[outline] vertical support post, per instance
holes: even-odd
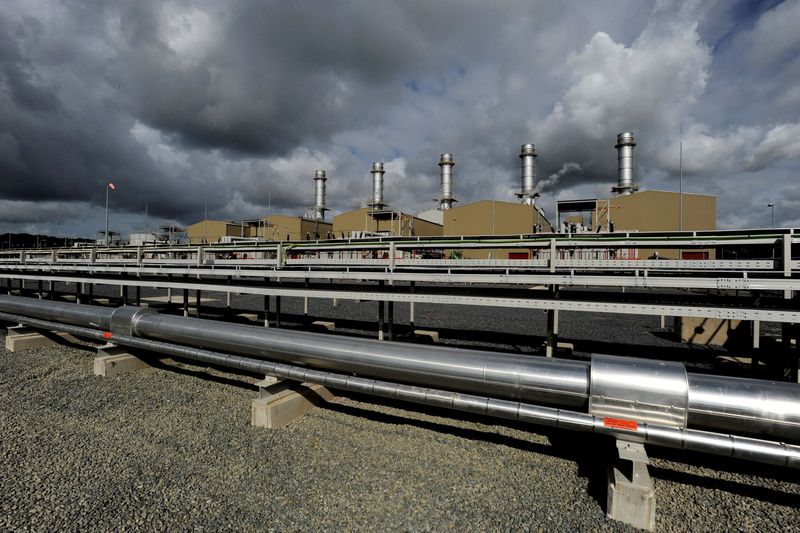
[[[188,318],[189,314],[189,290],[186,285],[184,285],[183,292],[183,316]],[[183,278],[184,284],[188,284],[188,275],[184,273]]]
[[[201,313],[201,291],[196,289],[195,293],[196,309],[196,317],[200,319]]]
[[[55,283],[54,281],[50,281],[48,282],[49,286],[49,298],[52,302],[55,298]]]
[[[666,316],[664,315],[660,315],[660,329],[662,329],[662,330],[666,328]]]
[[[303,326],[308,327],[310,323],[309,316],[309,299],[306,295],[303,299],[304,307]],[[304,283],[304,288],[309,288],[309,278],[305,278]]]
[[[231,309],[231,293],[229,289],[226,293],[226,313],[230,313]],[[227,276],[227,285],[230,286],[232,282],[232,276]]]
[[[753,351],[751,359],[751,365],[753,370],[757,370],[759,363],[760,337],[760,320],[752,320],[752,343]]]
[[[89,283],[88,290],[88,294],[89,304],[92,304],[94,300],[94,283]]]
[[[141,287],[137,285],[135,289],[135,292],[136,306],[141,306]]]
[[[552,310],[548,310],[547,325],[548,330],[546,344],[546,357],[554,357],[557,351],[559,320],[559,311],[554,309]]]
[[[384,340],[384,311],[385,309],[383,300],[379,300],[378,305],[378,340]],[[378,283],[382,293],[382,290],[385,282],[381,279]]]
[[[548,315],[547,320],[546,357],[555,357],[557,350],[559,322],[559,311],[556,309],[547,310]],[[554,284],[551,288],[552,295],[554,300],[557,298],[558,292],[558,286]]]
[[[75,284],[75,292],[76,304],[81,304],[81,283],[76,281]]]
[[[557,258],[556,256],[557,254],[556,239],[551,237],[550,242],[550,272],[556,272],[556,262]]]
[[[38,295],[38,299],[43,299],[43,282],[40,278],[37,283]]]
[[[415,302],[412,300],[409,304],[409,337],[413,339],[415,335]],[[410,293],[414,295],[415,289],[415,282],[411,280],[410,285]]]
[[[275,327],[280,329],[281,325],[281,297],[280,295],[276,295],[275,300],[276,305],[275,320]]]
[[[270,327],[269,321],[270,305],[271,307],[270,300],[271,299],[269,295],[264,295],[263,301],[264,323],[264,327]],[[267,276],[264,281],[265,286],[269,286],[271,284],[270,280]]]
[[[393,326],[394,318],[394,302],[389,300],[388,305],[388,340],[394,340],[394,330]]]
[[[797,371],[799,365],[797,347],[792,345],[793,340],[797,341],[797,328],[795,323],[782,323],[782,347],[784,363],[782,365],[783,375],[783,379],[794,383],[800,381],[800,372]],[[792,273],[792,244],[791,242],[792,234],[783,234],[782,243],[782,257],[784,277],[791,277]],[[792,290],[788,289],[784,291],[784,299],[791,299],[795,296]]]

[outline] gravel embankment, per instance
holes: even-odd
[[[404,404],[378,403],[360,396],[342,397],[277,431],[251,428],[249,420],[254,378],[181,365],[165,368],[153,368],[111,378],[91,376],[91,351],[59,346],[19,353],[0,352],[0,530],[94,530],[139,531],[188,529],[223,530],[470,530],[542,530],[546,531],[631,530],[604,517],[606,452],[609,442],[587,434],[547,432],[535,427],[509,426]],[[656,482],[659,531],[789,531],[800,525],[800,484],[794,472],[676,452],[656,451],[651,470]]]

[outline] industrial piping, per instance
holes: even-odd
[[[205,348],[317,369],[510,400],[588,410],[592,414],[684,429],[690,426],[711,430],[723,430],[800,442],[800,386],[793,384],[687,373],[682,363],[594,355],[591,363],[468,350],[439,346],[420,347],[416,345],[223,323],[217,321],[161,315],[151,310],[128,306],[113,309],[0,295],[0,312],[109,331],[114,336],[120,335]]]
[[[439,163],[440,169],[441,190],[440,205],[440,210],[444,211],[452,208],[452,204],[457,201],[453,195],[453,184],[452,167],[455,165],[452,154],[447,153],[441,154]]]
[[[321,384],[333,388],[501,418],[577,431],[594,432],[626,440],[720,455],[792,468],[800,470],[800,447],[788,444],[732,435],[659,425],[646,422],[622,427],[606,418],[583,413],[475,395],[388,382],[267,361],[118,334],[109,336],[108,332],[12,314],[0,313],[0,320],[22,323],[47,330],[59,330],[81,337],[105,341],[110,339],[120,345],[166,354],[206,363],[304,382]],[[122,316],[135,317],[139,309],[123,308]],[[125,329],[125,320],[119,320],[120,328]]]
[[[533,144],[523,144],[519,156],[521,160],[521,190],[517,195],[523,204],[534,205],[537,194],[535,190],[535,159],[538,155]]]
[[[626,132],[618,134],[616,148],[618,152],[618,182],[617,186],[612,188],[612,192],[622,195],[630,195],[638,189],[634,181],[634,165],[633,148],[637,145],[632,132]]]
[[[371,173],[373,178],[373,200],[370,206],[376,209],[382,209],[387,206],[384,202],[384,166],[382,162],[373,162]]]
[[[315,185],[315,204],[313,210],[315,220],[325,220],[325,213],[328,209],[326,206],[326,174],[325,170],[317,170],[314,177]]]

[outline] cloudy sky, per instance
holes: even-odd
[[[684,190],[718,195],[718,226],[728,228],[770,225],[768,202],[775,201],[778,224],[800,226],[800,1],[635,1],[592,2],[432,0],[381,2],[339,0],[334,2],[159,0],[150,1],[4,0],[0,4],[0,232],[32,230],[60,234],[92,235],[104,225],[105,184],[111,180],[112,229],[127,232],[142,226],[147,203],[152,224],[166,220],[186,224],[202,219],[206,198],[210,217],[234,219],[261,217],[268,210],[301,215],[313,201],[313,170],[327,170],[329,204],[335,213],[359,207],[370,193],[369,171],[372,161],[386,161],[386,199],[392,207],[414,212],[432,207],[438,188],[438,155],[449,151],[455,156],[455,194],[461,202],[487,198],[511,200],[519,185],[519,146],[535,142],[543,208],[552,215],[556,198],[607,197],[616,178],[615,134],[629,129],[637,135],[637,180],[642,189],[678,189],[680,131],[682,116]]]

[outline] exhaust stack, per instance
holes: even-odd
[[[525,144],[521,146],[521,151],[519,156],[521,160],[521,191],[516,194],[523,204],[534,205],[535,199],[538,195],[535,191],[535,159],[538,155],[533,144]]]
[[[447,153],[441,154],[439,164],[440,168],[441,188],[441,196],[438,200],[440,201],[440,210],[444,211],[452,208],[452,203],[458,201],[453,197],[452,179],[452,169],[455,163],[454,162],[452,154]]]
[[[373,177],[373,201],[369,206],[375,209],[382,209],[388,205],[384,201],[383,193],[384,191],[384,164],[381,162],[373,162],[371,173]]]
[[[326,206],[326,174],[325,170],[317,170],[314,177],[315,187],[315,203],[313,209],[313,215],[315,220],[325,220],[325,212],[329,210]]]
[[[616,148],[618,152],[618,183],[616,187],[612,187],[612,192],[621,195],[628,195],[638,190],[638,186],[634,183],[634,165],[633,148],[637,145],[632,132],[625,132],[618,134]]]

